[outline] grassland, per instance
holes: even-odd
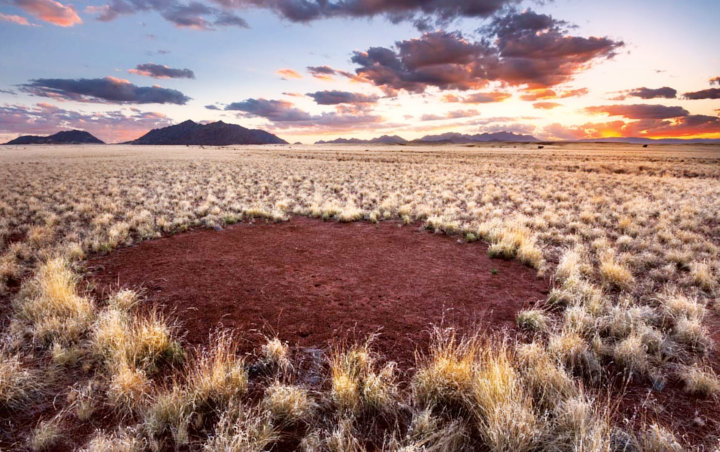
[[[4,448],[43,450],[63,445],[94,450],[163,450],[178,447],[211,450],[279,450],[290,447],[308,451],[387,450],[559,450],[586,451],[718,449],[712,408],[693,421],[675,406],[656,406],[654,400],[628,399],[638,410],[629,409],[614,389],[619,379],[641,391],[662,393],[679,384],[672,397],[690,406],[716,406],[720,388],[714,349],[718,323],[720,264],[720,148],[696,146],[577,145],[534,147],[506,145],[502,147],[251,147],[218,149],[105,146],[7,148],[0,152],[0,289],[2,324],[0,359],[0,420],[16,429],[0,438]],[[203,349],[187,348],[181,340],[182,318],[169,318],[146,306],[138,294],[124,290],[106,299],[93,299],[82,279],[82,261],[87,256],[194,227],[216,228],[240,221],[283,221],[296,214],[332,221],[421,221],[430,229],[488,243],[491,257],[519,259],[553,283],[546,302],[518,314],[518,326],[527,333],[516,337],[455,337],[451,331],[438,331],[431,352],[418,357],[414,373],[402,376],[366,343],[337,349],[328,356],[326,383],[321,389],[304,387],[296,378],[287,345],[271,337],[254,357],[239,356],[235,351],[241,332],[217,332]],[[259,377],[249,372],[260,364],[266,371]]]

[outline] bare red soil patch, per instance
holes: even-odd
[[[495,330],[513,327],[518,310],[546,297],[549,282],[536,278],[536,272],[516,261],[489,259],[483,243],[463,243],[454,238],[395,223],[335,223],[303,218],[295,218],[288,222],[276,224],[262,222],[237,224],[220,231],[198,230],[146,242],[88,260],[89,279],[97,284],[96,292],[107,293],[120,287],[142,288],[151,303],[174,315],[181,323],[188,342],[196,345],[205,342],[216,327],[235,328],[248,338],[247,352],[256,347],[263,334],[277,334],[292,346],[324,348],[339,340],[363,340],[370,334],[379,333],[374,345],[383,355],[404,365],[412,364],[414,351],[427,345],[432,325],[452,326],[465,333],[479,327]]]

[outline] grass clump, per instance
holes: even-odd
[[[545,331],[547,330],[549,324],[549,320],[546,314],[542,310],[534,309],[520,311],[517,316],[517,323],[518,327],[525,330],[534,332]]]
[[[36,374],[22,363],[19,355],[12,355],[4,351],[0,351],[0,408],[14,410],[21,409],[26,401],[30,399],[33,393],[39,389],[39,382]]]
[[[294,424],[310,421],[317,406],[310,396],[307,390],[298,386],[286,385],[276,382],[267,389],[263,400],[262,405],[272,416],[276,420],[283,423]]]
[[[95,310],[94,303],[88,298],[79,295],[77,290],[78,278],[71,268],[69,262],[62,258],[54,258],[41,265],[33,279],[23,286],[20,297],[15,306],[15,313],[21,319],[29,323],[33,337],[47,346],[54,341],[67,344],[77,342],[93,321]]]
[[[355,413],[365,410],[386,411],[393,409],[397,391],[394,379],[395,363],[389,363],[378,370],[374,357],[370,349],[370,341],[362,345],[351,346],[348,351],[335,350],[330,358],[331,384],[332,384],[331,399],[340,410]]]
[[[711,368],[702,368],[698,366],[688,366],[683,368],[678,372],[685,385],[685,391],[693,395],[704,397],[716,396],[720,394],[720,380]]]

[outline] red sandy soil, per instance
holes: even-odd
[[[372,333],[380,333],[373,345],[381,354],[404,365],[412,365],[414,351],[427,345],[433,325],[452,326],[462,332],[474,331],[478,327],[496,331],[513,327],[519,310],[547,297],[548,281],[536,277],[536,271],[517,262],[488,258],[483,242],[465,243],[454,238],[391,222],[376,224],[360,222],[343,224],[299,217],[279,224],[261,222],[236,224],[221,231],[198,230],[143,243],[88,260],[89,279],[97,284],[96,292],[106,294],[120,287],[142,289],[150,304],[158,306],[181,322],[181,330],[189,344],[203,344],[217,326],[236,329],[247,341],[247,352],[262,343],[262,335],[277,335],[292,346],[323,348],[340,341],[363,341]]]

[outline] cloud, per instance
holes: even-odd
[[[148,87],[139,87],[126,80],[110,77],[94,79],[35,79],[21,86],[21,90],[34,95],[59,99],[88,102],[142,104],[149,103],[175,104],[184,105],[191,99],[179,91],[156,86]]]
[[[683,117],[689,115],[688,111],[679,106],[652,105],[644,104],[636,104],[634,105],[616,105],[590,106],[585,108],[586,112],[597,114],[605,114],[611,116],[622,116],[629,119],[662,119]]]
[[[646,119],[635,121],[629,121],[619,120],[607,122],[595,123],[591,122],[576,126],[565,126],[557,123],[547,126],[544,130],[549,139],[571,140],[586,139],[593,139],[609,137],[634,137],[657,138],[684,138],[707,137],[720,138],[720,118],[714,116],[700,115],[686,115],[671,120],[661,119]]]
[[[644,87],[640,87],[627,92],[627,97],[636,97],[644,99],[650,99],[661,98],[672,99],[676,98],[677,90],[670,87],[663,87],[655,89],[652,89]]]
[[[283,80],[296,79],[301,79],[304,77],[303,76],[294,70],[286,68],[284,69],[280,69],[276,71],[276,74],[280,75]]]
[[[495,91],[493,92],[478,92],[470,94],[466,96],[460,96],[452,94],[446,94],[441,99],[442,101],[450,103],[460,103],[473,104],[490,103],[501,102],[513,96],[505,92]]]
[[[220,110],[222,109],[217,106],[212,104],[208,105],[206,105],[205,108],[209,110]]]
[[[720,88],[711,88],[703,90],[697,91],[684,93],[684,97],[691,100],[710,99],[720,99]]]
[[[714,77],[709,80],[710,85],[711,85],[715,84],[720,85],[720,76],[716,77]]]
[[[0,13],[0,21],[14,23],[18,25],[27,26],[36,26],[32,24],[24,17],[16,15],[8,15]]]
[[[365,128],[371,125],[376,128],[390,127],[390,124],[385,123],[383,117],[361,110],[346,108],[342,105],[336,106],[338,111],[313,115],[297,108],[291,102],[278,100],[256,99],[251,98],[240,102],[234,102],[224,108],[228,111],[238,111],[247,116],[256,116],[271,120],[274,128],[285,129],[291,128],[298,129],[312,129],[319,134],[324,130],[335,130],[339,129],[350,130]]]
[[[536,102],[532,104],[535,109],[540,109],[549,110],[562,106],[562,104],[554,102]]]
[[[65,110],[48,103],[39,103],[31,107],[12,105],[0,106],[0,133],[11,134],[37,134],[44,135],[56,133],[60,130],[77,129],[85,130],[102,139],[110,142],[125,141],[135,138],[153,128],[163,127],[171,124],[171,120],[161,113],[145,112],[135,109],[127,111],[118,111],[87,113]]]
[[[218,4],[227,8],[242,8],[253,7],[269,9],[279,16],[289,21],[305,23],[315,20],[340,17],[349,18],[364,18],[378,16],[385,16],[395,23],[402,21],[414,21],[419,28],[429,28],[430,23],[443,24],[462,17],[474,18],[489,17],[509,6],[518,4],[521,0],[345,0],[339,1],[317,0],[213,0]]]
[[[567,24],[549,16],[528,11],[520,13],[513,13],[494,19],[491,25],[482,29],[482,40],[470,41],[459,32],[452,33],[441,31],[425,33],[419,38],[396,42],[394,48],[372,47],[364,51],[353,53],[351,60],[357,65],[356,72],[359,78],[380,87],[390,94],[402,90],[415,93],[422,93],[429,87],[464,90],[483,88],[492,80],[515,86],[524,85],[532,89],[549,88],[571,80],[575,74],[585,70],[595,61],[612,57],[623,44],[606,37],[583,37],[567,35]]]
[[[467,110],[458,110],[449,112],[444,115],[427,114],[420,117],[421,121],[432,121],[454,119],[458,119],[478,116],[481,113],[477,110],[473,109]]]
[[[194,79],[195,77],[194,72],[189,69],[179,69],[171,68],[167,66],[153,63],[138,64],[135,69],[130,69],[128,72],[143,76],[160,79],[175,78],[183,78]]]
[[[69,27],[83,23],[74,7],[70,5],[66,5],[54,0],[10,0],[10,3],[28,13],[39,19],[52,24],[63,27]]]
[[[354,104],[370,104],[378,102],[378,96],[367,95],[359,93],[348,92],[344,91],[333,90],[331,91],[320,91],[312,93],[308,93],[307,96],[313,98],[317,104],[322,105]]]
[[[240,102],[234,102],[225,107],[225,110],[232,111],[241,111],[251,115],[263,117],[274,122],[290,122],[305,121],[311,119],[310,114],[294,107],[293,103],[287,101],[258,99],[251,99]]]
[[[234,26],[246,28],[250,27],[245,20],[229,11],[212,7],[197,1],[190,1],[186,3],[182,3],[176,0],[110,0],[107,4],[100,6],[90,6],[86,8],[87,12],[97,14],[96,19],[100,21],[111,21],[120,16],[141,12],[154,11],[159,13],[162,17],[180,28],[189,28],[199,30],[213,30],[217,26],[223,27]]]
[[[337,71],[329,66],[325,65],[323,66],[311,66],[307,67],[308,72],[314,77],[323,80],[331,80],[333,75],[337,75]]]
[[[540,88],[538,89],[531,89],[525,90],[525,94],[520,96],[522,100],[530,101],[560,99],[583,96],[588,94],[589,90],[585,88],[568,90],[559,92],[552,89]]]

